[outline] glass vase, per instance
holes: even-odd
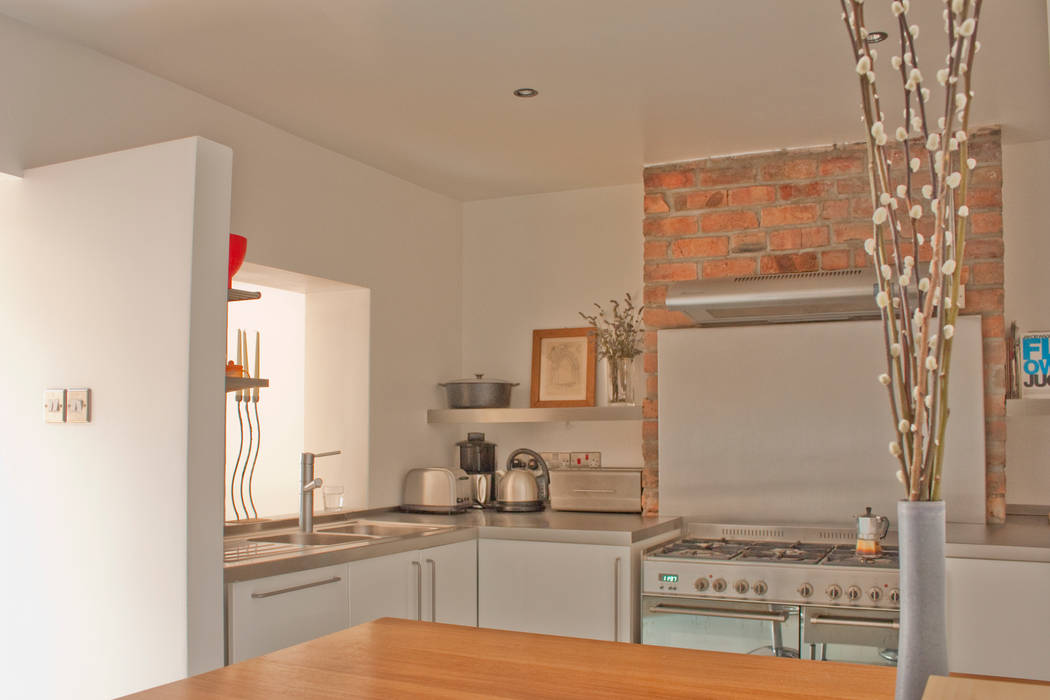
[[[607,400],[610,405],[634,405],[634,358],[628,357],[608,357],[606,362],[607,374]]]

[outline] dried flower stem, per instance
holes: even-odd
[[[639,345],[642,331],[641,322],[642,308],[636,308],[630,294],[626,292],[624,301],[610,300],[612,309],[610,318],[602,307],[596,303],[597,312],[592,315],[578,314],[592,326],[599,356],[609,358],[632,358],[642,353],[642,349]]]

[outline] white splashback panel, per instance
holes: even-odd
[[[896,503],[904,492],[894,475],[899,466],[886,449],[894,433],[885,389],[875,378],[885,370],[880,321],[845,322],[667,330],[659,332],[659,484],[661,513],[689,515],[709,522],[742,522],[825,523],[844,522],[867,506],[896,522]],[[952,362],[949,420],[943,492],[949,521],[984,523],[984,414],[981,325],[977,317],[963,317],[957,325]]]

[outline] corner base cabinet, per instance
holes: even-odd
[[[355,625],[383,617],[390,617],[473,626],[477,626],[477,541],[470,540],[462,542],[356,561],[349,564],[350,582],[350,624]]]
[[[235,663],[344,629],[350,625],[348,567],[344,564],[229,584],[227,594],[227,663]]]
[[[478,623],[481,627],[615,641],[632,641],[632,547],[620,546],[483,539],[478,541]]]

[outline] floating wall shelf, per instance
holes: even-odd
[[[427,422],[433,424],[464,423],[520,423],[643,420],[641,406],[602,406],[596,407],[553,408],[494,408],[472,409],[430,409],[427,413]]]
[[[269,386],[269,380],[262,378],[234,377],[226,376],[226,393],[245,389],[258,388],[264,388]]]
[[[1037,416],[1041,415],[1050,416],[1050,398],[1019,398],[1017,399],[1007,399],[1006,404],[1007,416]]]
[[[234,301],[255,300],[261,298],[261,292],[257,291],[248,291],[230,288],[227,290],[227,301],[230,302]]]

